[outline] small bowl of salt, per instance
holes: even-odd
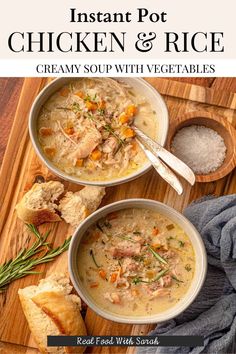
[[[167,143],[167,148],[190,167],[196,175],[196,182],[209,182],[217,180],[225,176],[235,168],[236,164],[236,131],[232,125],[226,120],[228,119],[206,112],[190,112],[175,120],[171,123]]]

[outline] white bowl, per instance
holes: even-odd
[[[172,208],[162,203],[153,200],[145,199],[129,199],[113,203],[102,208],[92,214],[78,227],[73,236],[70,244],[68,257],[70,278],[76,290],[80,296],[89,307],[99,315],[109,320],[124,323],[133,323],[137,324],[152,323],[157,323],[165,321],[175,317],[184,311],[194,300],[198,294],[204,282],[207,268],[207,260],[205,248],[201,236],[192,224],[181,214]],[[195,273],[191,284],[187,292],[179,302],[169,309],[158,314],[139,316],[125,316],[121,314],[115,314],[100,307],[88,293],[80,279],[78,272],[78,263],[77,259],[78,251],[82,237],[89,227],[103,217],[112,212],[129,208],[143,208],[153,210],[167,217],[182,228],[186,233],[190,239],[194,249],[196,265],[195,268]]]
[[[39,157],[53,173],[59,176],[63,179],[78,184],[87,185],[108,186],[117,185],[134,179],[138,177],[149,170],[151,166],[150,162],[145,163],[142,168],[139,169],[133,173],[124,177],[103,181],[90,181],[74,176],[69,175],[55,166],[47,157],[43,151],[38,140],[37,127],[37,119],[42,106],[49,98],[49,97],[67,83],[73,80],[79,80],[79,78],[58,78],[47,85],[36,98],[31,109],[29,119],[29,127],[30,137],[36,152]],[[166,105],[162,97],[151,85],[141,78],[128,78],[125,77],[121,78],[114,78],[115,80],[122,81],[130,85],[149,101],[157,114],[158,124],[158,133],[157,140],[163,147],[166,141],[168,131],[169,123],[168,113]]]

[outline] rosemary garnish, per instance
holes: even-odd
[[[60,106],[56,107],[56,109],[68,111],[71,111],[75,113],[76,114],[81,111],[81,109],[79,103],[75,102],[73,102],[73,104],[69,107],[64,107]]]
[[[164,264],[168,264],[168,262],[163,258],[155,251],[153,250],[151,246],[147,244],[147,246],[150,251],[157,260],[158,258],[158,261]]]
[[[191,266],[188,264],[187,265],[186,263],[185,268],[188,272],[192,270]]]
[[[95,102],[96,104],[97,98],[97,93],[94,93],[96,94],[92,97],[87,93],[85,97],[84,96],[84,101]]]
[[[137,243],[137,241],[133,240],[130,238],[125,236],[119,235],[115,235],[115,236],[127,241],[134,243]]]
[[[155,251],[153,249],[149,244],[144,244],[150,251],[156,259],[160,262],[164,264],[168,264],[168,262]],[[133,243],[138,243],[138,241],[134,240],[131,238],[121,235],[115,235],[115,236]]]
[[[92,114],[88,112],[86,116],[84,117],[90,119],[91,119],[91,120],[96,122],[96,120],[94,116]]]
[[[176,276],[173,275],[170,277],[179,283],[185,283],[183,281],[178,279]]]
[[[100,108],[99,110],[98,108],[98,111],[101,116],[105,114],[105,109],[104,108]]]
[[[163,269],[163,270],[159,272],[157,276],[153,280],[149,281],[145,281],[140,278],[134,278],[132,282],[136,285],[141,282],[141,283],[145,283],[149,284],[157,281],[166,274],[169,270],[170,269]]]
[[[72,109],[67,107],[63,107],[59,106],[61,107],[57,107],[55,108],[59,110],[72,111]]]
[[[90,254],[93,260],[93,261],[97,268],[101,268],[100,267],[96,261],[94,254],[92,249],[90,249]]]
[[[11,259],[0,266],[0,293],[5,291],[10,283],[15,280],[23,277],[30,274],[38,274],[41,272],[33,271],[33,269],[39,264],[50,262],[56,257],[68,249],[71,238],[66,239],[62,245],[52,249],[47,241],[50,231],[48,231],[43,235],[41,235],[36,227],[31,224],[26,225],[30,230],[36,237],[36,240],[33,244],[29,249],[22,248],[15,259]],[[43,253],[37,257],[33,257],[39,253]]]
[[[99,230],[103,233],[103,231],[102,227],[98,221],[96,225]]]
[[[114,136],[121,145],[124,145],[125,142],[115,133],[112,127],[108,124],[107,124],[103,126],[104,129]]]
[[[110,229],[111,227],[112,229],[112,227],[111,223],[107,220],[104,221],[104,226]]]
[[[178,242],[180,247],[184,247],[185,244],[186,243],[180,240]]]
[[[81,109],[79,103],[75,102],[74,101],[71,107],[71,109],[75,114],[79,112],[80,110],[81,112]]]

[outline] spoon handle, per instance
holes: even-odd
[[[152,165],[161,177],[173,187],[180,196],[183,192],[183,188],[182,185],[178,179],[172,171],[157,157],[149,150],[145,148],[145,147],[141,142],[140,140],[136,139],[139,145],[144,152],[151,163]]]
[[[134,125],[133,128],[135,132],[137,137],[142,140],[143,143],[149,148],[150,148],[155,155],[160,158],[170,167],[180,175],[192,185],[194,185],[195,181],[195,176],[193,172],[186,164],[155,141],[150,138],[136,127]]]

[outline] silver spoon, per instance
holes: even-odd
[[[136,140],[141,148],[144,152],[148,159],[151,163],[152,165],[161,177],[169,183],[176,191],[180,196],[183,192],[183,188],[181,183],[172,171],[157,157],[149,150],[145,147],[139,139],[136,139]]]
[[[180,175],[192,185],[194,185],[196,178],[195,179],[195,174],[193,172],[186,164],[155,141],[150,138],[136,127],[136,126],[133,125],[132,127],[136,134],[137,141],[141,141],[146,147],[152,151],[155,156],[163,160],[169,167],[175,171]]]

